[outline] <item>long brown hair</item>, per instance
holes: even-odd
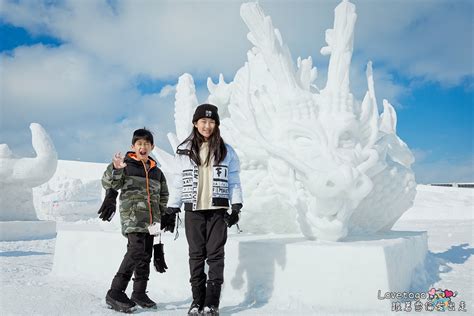
[[[213,132],[207,141],[209,146],[209,152],[204,164],[209,165],[212,156],[214,158],[214,162],[216,165],[223,161],[227,154],[227,149],[225,145],[224,141],[220,135],[220,131],[217,123],[214,128]],[[179,146],[189,142],[191,145],[190,159],[192,160],[199,166],[203,163],[200,158],[199,152],[201,146],[204,141],[205,143],[205,138],[200,134],[194,125],[191,133]]]

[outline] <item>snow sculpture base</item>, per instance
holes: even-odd
[[[32,240],[54,238],[56,235],[56,221],[0,221],[0,241]]]
[[[422,266],[428,249],[426,232],[399,232],[393,231],[368,237],[350,237],[341,242],[309,241],[303,238],[294,236],[256,237],[245,237],[232,239],[226,250],[226,259],[232,262],[226,263],[226,279],[230,286],[226,287],[223,295],[230,297],[239,297],[238,306],[253,306],[257,307],[269,304],[285,310],[314,310],[317,315],[323,310],[329,312],[372,311],[391,312],[391,300],[378,300],[378,290],[383,295],[387,292],[403,292],[409,290],[414,271]],[[237,262],[229,258],[239,258]],[[243,283],[239,291],[238,284]]]
[[[390,300],[378,300],[379,289],[382,296],[387,292],[408,292],[415,268],[423,264],[427,249],[427,237],[425,232],[397,232],[393,231],[366,238],[352,238],[343,242],[314,242],[295,235],[229,235],[226,251],[225,281],[222,296],[221,311],[230,313],[251,309],[264,311],[265,307],[284,311],[290,309],[296,311],[377,311],[390,312],[391,306]],[[118,233],[69,229],[58,231],[53,270],[54,275],[68,278],[96,280],[102,282],[105,293],[123,257],[126,247],[126,239]],[[173,236],[167,234],[161,239],[165,245],[165,258],[170,270],[163,274],[151,270],[149,292],[159,297],[166,293],[166,298],[170,300],[182,301],[190,298],[189,274],[186,241],[184,232],[176,242],[172,240]],[[83,258],[103,258],[100,260],[83,260]],[[173,284],[169,288],[165,284]],[[130,285],[127,291],[131,291]]]

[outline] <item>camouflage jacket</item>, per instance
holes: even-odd
[[[165,177],[161,170],[157,167],[156,162],[150,157],[146,164],[139,160],[137,160],[134,152],[127,152],[124,161],[127,165],[124,169],[114,169],[113,163],[109,164],[102,178],[102,184],[105,189],[121,190],[120,197],[120,216],[123,236],[133,232],[148,232],[147,227],[154,222],[160,222],[161,216],[165,210],[169,196],[168,189]]]

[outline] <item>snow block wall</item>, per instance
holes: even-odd
[[[59,160],[57,170],[53,177],[47,182],[33,189],[34,203],[39,218],[42,219],[72,222],[70,221],[84,220],[97,217],[97,210],[101,207],[103,191],[101,183],[101,177],[106,168],[107,164],[103,163],[91,163],[87,162]]]
[[[401,292],[409,290],[415,268],[422,265],[427,252],[426,233],[391,232],[375,236],[372,240],[352,238],[342,243],[309,241],[295,235],[270,236],[230,235],[226,247],[226,256],[225,279],[222,297],[222,305],[228,309],[255,308],[268,304],[286,310],[294,308],[307,310],[325,308],[332,310],[361,310],[376,309],[385,311],[390,310],[390,301],[381,301],[376,298],[379,290],[383,293],[394,291]],[[60,229],[57,237],[53,270],[53,274],[58,277],[89,280],[94,280],[101,284],[106,292],[126,250],[127,240],[118,233],[104,232],[86,229]],[[190,293],[187,245],[185,236],[181,236],[177,241],[173,241],[173,236],[168,234],[163,237],[165,252],[165,259],[170,269],[163,275],[151,270],[149,292],[157,297],[164,291],[177,301],[189,298]]]

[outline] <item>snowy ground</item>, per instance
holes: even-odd
[[[87,282],[77,279],[61,279],[50,274],[52,268],[55,245],[55,239],[9,242],[0,242],[1,291],[0,296],[0,315],[119,315],[105,307],[104,296],[111,280],[91,280]],[[459,292],[455,302],[465,300],[467,312],[444,312],[450,315],[474,315],[473,282],[474,252],[473,243],[473,221],[472,216],[474,201],[474,190],[466,189],[438,188],[419,186],[415,206],[395,225],[394,230],[428,231],[429,252],[426,269],[429,273],[429,287],[424,288],[425,292],[431,287],[453,290]],[[237,309],[223,304],[221,308],[221,315],[329,315],[332,311],[313,309],[300,309],[296,311],[282,311],[281,307],[267,304],[257,308],[241,306]],[[190,295],[183,296],[181,300],[172,299],[166,291],[172,289],[173,284],[164,284],[157,289],[150,291],[159,303],[158,315],[185,315],[191,300]],[[401,312],[393,312],[398,315],[413,314],[431,314],[436,312]],[[156,315],[156,311],[139,310],[135,313],[143,315]],[[358,315],[373,314],[369,305],[367,311]],[[101,260],[96,258],[84,258],[84,260]],[[344,314],[351,315],[356,314],[351,312]],[[115,265],[110,268],[115,270]]]

